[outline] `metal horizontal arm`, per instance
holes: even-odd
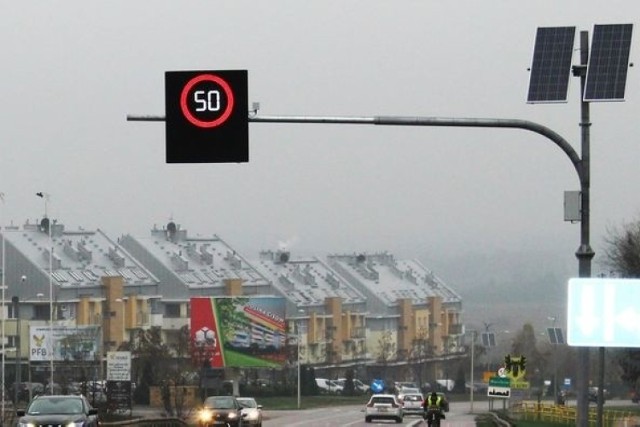
[[[502,128],[512,128],[528,130],[541,135],[549,139],[562,149],[569,158],[577,172],[581,185],[586,182],[582,170],[580,157],[570,144],[560,135],[546,126],[526,120],[512,119],[462,118],[425,117],[419,116],[331,116],[260,116],[253,114],[249,114],[248,121],[262,123],[291,123],[340,124],[353,124],[399,126],[422,126],[455,127]],[[164,116],[137,116],[127,115],[127,121],[166,121]]]

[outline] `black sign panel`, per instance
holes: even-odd
[[[120,409],[130,409],[132,403],[131,401],[132,389],[130,381],[107,381],[107,401],[110,407]]]
[[[248,162],[248,79],[246,70],[229,70],[225,71],[181,71],[165,73],[166,143],[166,163],[211,163]]]

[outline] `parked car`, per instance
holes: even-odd
[[[423,404],[424,406],[424,396],[420,393],[409,393],[407,394],[402,394],[398,395],[398,399],[402,402],[403,406],[403,410],[405,414],[415,414],[422,415],[424,411]]]
[[[16,425],[21,426],[68,426],[99,427],[98,410],[90,405],[87,399],[83,396],[71,395],[40,395],[33,398],[26,409],[21,409],[16,411],[18,419]]]
[[[251,397],[237,397],[237,401],[238,401],[242,408],[243,421],[245,425],[260,427],[262,427],[262,405],[257,404],[256,400]]]
[[[358,379],[355,378],[351,381],[353,381],[354,389],[357,392],[362,393],[366,393],[369,389],[370,387]],[[344,389],[346,381],[346,378],[340,378],[336,380],[335,379],[335,383],[339,385]]]
[[[396,421],[396,423],[402,423],[403,421],[404,413],[402,404],[397,399],[395,395],[389,394],[375,394],[371,396],[365,408],[365,422],[369,423],[374,419],[391,419]]]
[[[343,391],[343,387],[338,384],[335,381],[323,378],[316,378],[316,383],[318,387],[322,393],[340,393]]]
[[[598,399],[598,387],[589,387],[588,392],[588,401],[592,403],[597,403]],[[608,395],[608,391],[605,389],[603,389],[603,404],[609,396]]]
[[[242,407],[236,398],[232,396],[208,396],[205,400],[202,408],[198,411],[197,422],[198,427],[210,427],[219,426],[240,427],[244,426],[243,420]]]
[[[401,387],[397,392],[398,395],[415,394],[421,394],[420,389],[412,387]]]
[[[396,391],[396,393],[400,393],[401,390],[405,388],[418,389],[419,389],[418,385],[413,382],[394,382],[394,387]]]
[[[449,405],[449,401],[446,396],[445,393],[441,392],[437,392],[437,393],[442,399],[442,408],[444,412],[449,412],[450,407]]]

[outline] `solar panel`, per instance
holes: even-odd
[[[575,27],[542,27],[537,29],[527,102],[532,103],[566,102],[571,65],[575,32]]]
[[[490,332],[484,332],[486,333],[482,333],[482,340],[483,346],[488,347],[495,347],[496,343],[495,342],[495,334]]]
[[[546,329],[548,330],[547,331],[550,343],[553,344],[563,344],[565,343],[563,335],[563,332],[561,328],[554,327],[550,327]]]
[[[613,24],[609,25],[595,25],[587,73],[584,95],[584,101],[607,101],[624,100],[626,80],[632,31],[632,24]]]

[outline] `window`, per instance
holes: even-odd
[[[50,318],[50,309],[49,305],[41,304],[39,305],[34,305],[34,320],[49,320]]]
[[[165,305],[165,316],[169,318],[179,318],[180,316],[180,304],[173,304],[169,303]]]

